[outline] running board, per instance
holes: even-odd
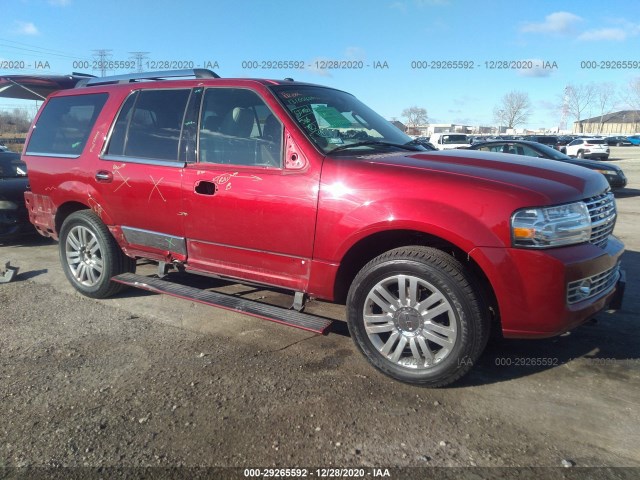
[[[157,293],[162,293],[245,314],[282,324],[321,334],[327,334],[332,324],[332,320],[304,313],[229,295],[182,285],[161,279],[129,273],[124,273],[113,277],[112,281]]]

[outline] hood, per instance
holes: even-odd
[[[537,201],[552,204],[575,201],[597,195],[609,188],[606,179],[599,173],[563,162],[501,153],[500,154],[468,150],[449,150],[436,152],[408,152],[357,156],[356,159],[397,167],[402,167],[440,174],[461,176],[484,185],[491,184],[496,188],[506,188],[528,193],[529,201],[537,196]]]
[[[563,162],[584,167],[591,169],[595,169],[615,171],[617,172],[622,169],[616,165],[605,164],[600,161],[589,160],[579,159],[562,159]]]

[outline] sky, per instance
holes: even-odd
[[[223,77],[291,78],[347,90],[388,119],[403,120],[402,110],[414,106],[426,108],[430,123],[496,126],[493,111],[510,91],[527,92],[531,102],[531,114],[525,126],[532,129],[562,126],[562,93],[567,85],[606,84],[623,100],[630,81],[640,76],[640,2],[620,1],[563,1],[361,0],[270,1],[248,0],[111,0],[103,3],[92,0],[1,0],[3,22],[0,28],[0,74],[68,74],[75,71],[99,75],[97,50],[108,50],[107,60],[122,62],[106,74],[130,74],[134,52],[143,52],[142,67],[146,70],[162,70],[176,66],[210,67]],[[20,105],[35,110],[36,102],[16,102],[0,98],[0,110]],[[621,99],[615,110],[628,108]],[[573,118],[565,118],[570,129]]]

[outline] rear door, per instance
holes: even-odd
[[[181,139],[186,109],[191,95],[191,89],[176,89],[144,89],[132,92],[123,104],[109,135],[109,142],[91,174],[91,179],[98,194],[95,200],[101,204],[94,208],[103,208],[115,225],[120,226],[131,249],[154,253],[164,258],[184,259],[186,254],[183,226],[184,211],[181,190],[184,162]]]
[[[190,268],[300,290],[306,289],[313,248],[320,170],[320,166],[308,163],[274,111],[258,93],[248,88],[215,87],[204,89],[199,119],[197,162],[187,164],[184,170],[183,185],[185,231]]]

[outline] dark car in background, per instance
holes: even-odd
[[[0,152],[0,242],[11,240],[25,234],[35,234],[35,230],[29,221],[27,210],[25,206],[24,193],[27,188],[28,184],[27,172],[25,163],[21,161],[19,154],[11,152]]]
[[[526,140],[543,144],[555,149],[559,149],[559,137],[551,135],[529,135],[525,137],[525,141]]]
[[[580,166],[594,170],[604,175],[613,190],[623,188],[627,185],[627,179],[621,168],[615,165],[605,164],[601,162],[582,159],[574,159],[562,153],[557,150],[536,142],[512,140],[514,141],[496,141],[474,144],[468,149],[475,150],[513,154],[545,159],[556,160]]]
[[[633,145],[632,143],[627,137],[623,136],[610,136],[605,138],[605,141],[607,145],[612,146],[629,146]]]

